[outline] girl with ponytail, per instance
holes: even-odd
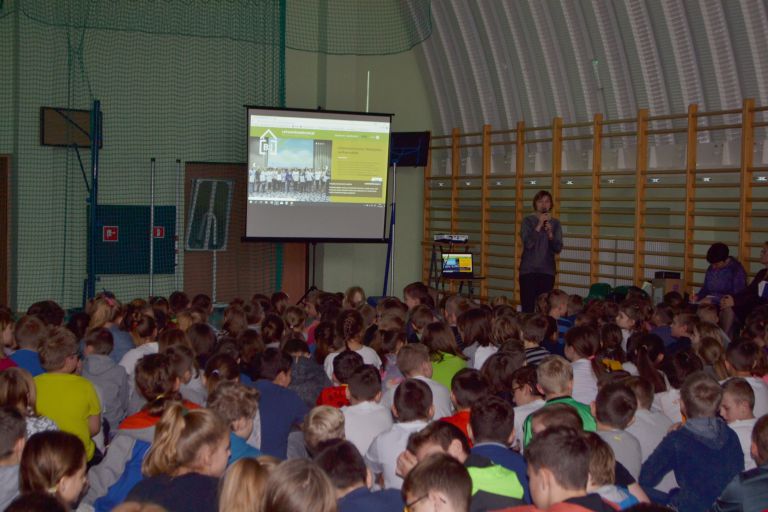
[[[214,512],[218,510],[218,493],[219,479],[225,471],[230,453],[229,427],[212,411],[207,409],[187,410],[179,403],[173,403],[168,406],[157,424],[153,442],[142,464],[142,472],[145,478],[134,487],[127,496],[128,501],[148,502],[160,505],[170,512],[194,510]]]
[[[343,350],[350,350],[359,354],[363,359],[364,363],[372,365],[379,369],[382,365],[381,359],[374,349],[364,345],[362,341],[365,329],[365,322],[360,312],[356,310],[343,310],[340,314],[336,321],[336,335],[344,345],[343,349],[331,353],[325,358],[324,367],[327,375],[332,379],[333,371],[333,359]]]
[[[172,405],[179,405],[188,411],[198,409],[199,405],[182,399],[179,389],[180,381],[175,362],[168,353],[146,355],[137,364],[135,377],[137,392],[145,402],[141,410],[127,417],[120,425],[114,438],[111,442],[104,459],[101,463],[90,470],[89,479],[90,487],[83,501],[89,504],[95,503],[97,510],[108,510],[125,500],[125,496],[132,487],[125,484],[124,474],[129,474],[130,463],[139,460],[149,448],[155,434],[155,429],[163,414]]]
[[[664,346],[663,341],[657,334],[634,334],[630,339],[628,345],[628,361],[623,364],[623,369],[633,375],[639,376],[652,384],[655,393],[660,393],[667,390],[666,382],[663,374],[658,370],[664,359]]]
[[[574,399],[582,403],[591,404],[596,398],[598,390],[597,384],[598,378],[604,372],[604,368],[598,358],[596,357],[600,348],[600,337],[597,329],[587,326],[571,327],[565,334],[565,356],[571,363],[573,371],[573,390],[571,394]]]

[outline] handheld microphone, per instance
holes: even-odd
[[[546,217],[543,223],[543,226],[546,230],[547,224],[548,226],[549,219],[547,218]],[[548,216],[549,212],[549,208],[544,208],[543,212],[542,212],[543,214]]]

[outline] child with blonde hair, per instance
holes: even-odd
[[[266,483],[272,468],[253,458],[244,458],[237,461],[227,469],[222,482],[219,500],[219,510],[230,512],[252,512],[259,509],[258,505],[261,501],[266,489]]]
[[[314,408],[307,414],[302,427],[307,453],[310,455],[317,453],[319,445],[327,441],[333,439],[345,439],[345,418],[340,409],[330,406],[322,405]]]
[[[302,459],[288,460],[281,464],[270,474],[262,502],[262,510],[267,511],[294,512],[305,512],[309,510],[316,512],[336,512],[337,508],[334,488],[330,479],[317,465],[310,461]]]
[[[225,472],[230,451],[229,428],[213,411],[204,409],[188,411],[180,403],[171,403],[157,424],[154,439],[142,465],[142,472],[145,477],[128,494],[128,501],[152,502],[164,507],[170,512],[194,510],[217,512],[219,479]]]

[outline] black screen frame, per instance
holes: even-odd
[[[244,233],[241,238],[242,242],[330,243],[369,243],[380,244],[389,243],[391,234],[387,232],[391,210],[391,205],[388,201],[390,192],[391,180],[389,174],[391,167],[388,157],[387,166],[387,174],[382,231],[382,236],[378,238],[367,238],[309,237],[256,237],[247,235],[248,215],[247,193],[246,197],[246,218],[243,224]],[[246,144],[246,151],[248,148],[250,133],[249,124],[250,120],[249,116],[251,110],[277,111],[289,113],[294,112],[303,113],[348,115],[366,117],[388,117],[390,127],[389,132],[387,153],[391,152],[392,142],[392,119],[395,114],[379,112],[365,112],[338,110],[297,108],[250,105],[244,105],[245,112]],[[246,169],[249,164],[249,156],[246,160]]]

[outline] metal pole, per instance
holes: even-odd
[[[174,242],[174,286],[175,290],[181,290],[180,281],[179,267],[180,253],[179,237],[181,232],[181,216],[180,212],[181,208],[182,178],[182,174],[181,159],[176,160],[177,167],[176,200],[176,207],[175,218],[176,218]]]
[[[217,296],[217,258],[218,250],[215,249],[213,252],[213,256],[212,261],[213,265],[212,274],[212,303],[215,304]],[[217,245],[217,220],[215,215],[211,214],[212,219],[213,233],[213,241],[214,249]]]
[[[87,266],[88,270],[87,283],[87,300],[95,297],[96,277],[95,260],[97,229],[96,230],[97,217],[96,212],[98,204],[98,193],[99,153],[101,141],[101,129],[100,100],[94,100],[90,115],[91,135],[90,133],[91,153],[91,187],[89,201],[90,210],[89,215],[88,252],[88,257]]]
[[[153,297],[154,254],[154,229],[155,207],[155,190],[156,159],[151,157],[150,172],[150,208],[149,243],[149,296]]]
[[[391,245],[391,258],[390,256],[391,274],[389,295],[393,296],[395,276],[395,254],[396,232],[396,201],[397,187],[396,183],[397,169],[397,165],[396,161],[393,165],[393,185],[392,208],[392,213],[391,211],[392,218],[390,231]]]

